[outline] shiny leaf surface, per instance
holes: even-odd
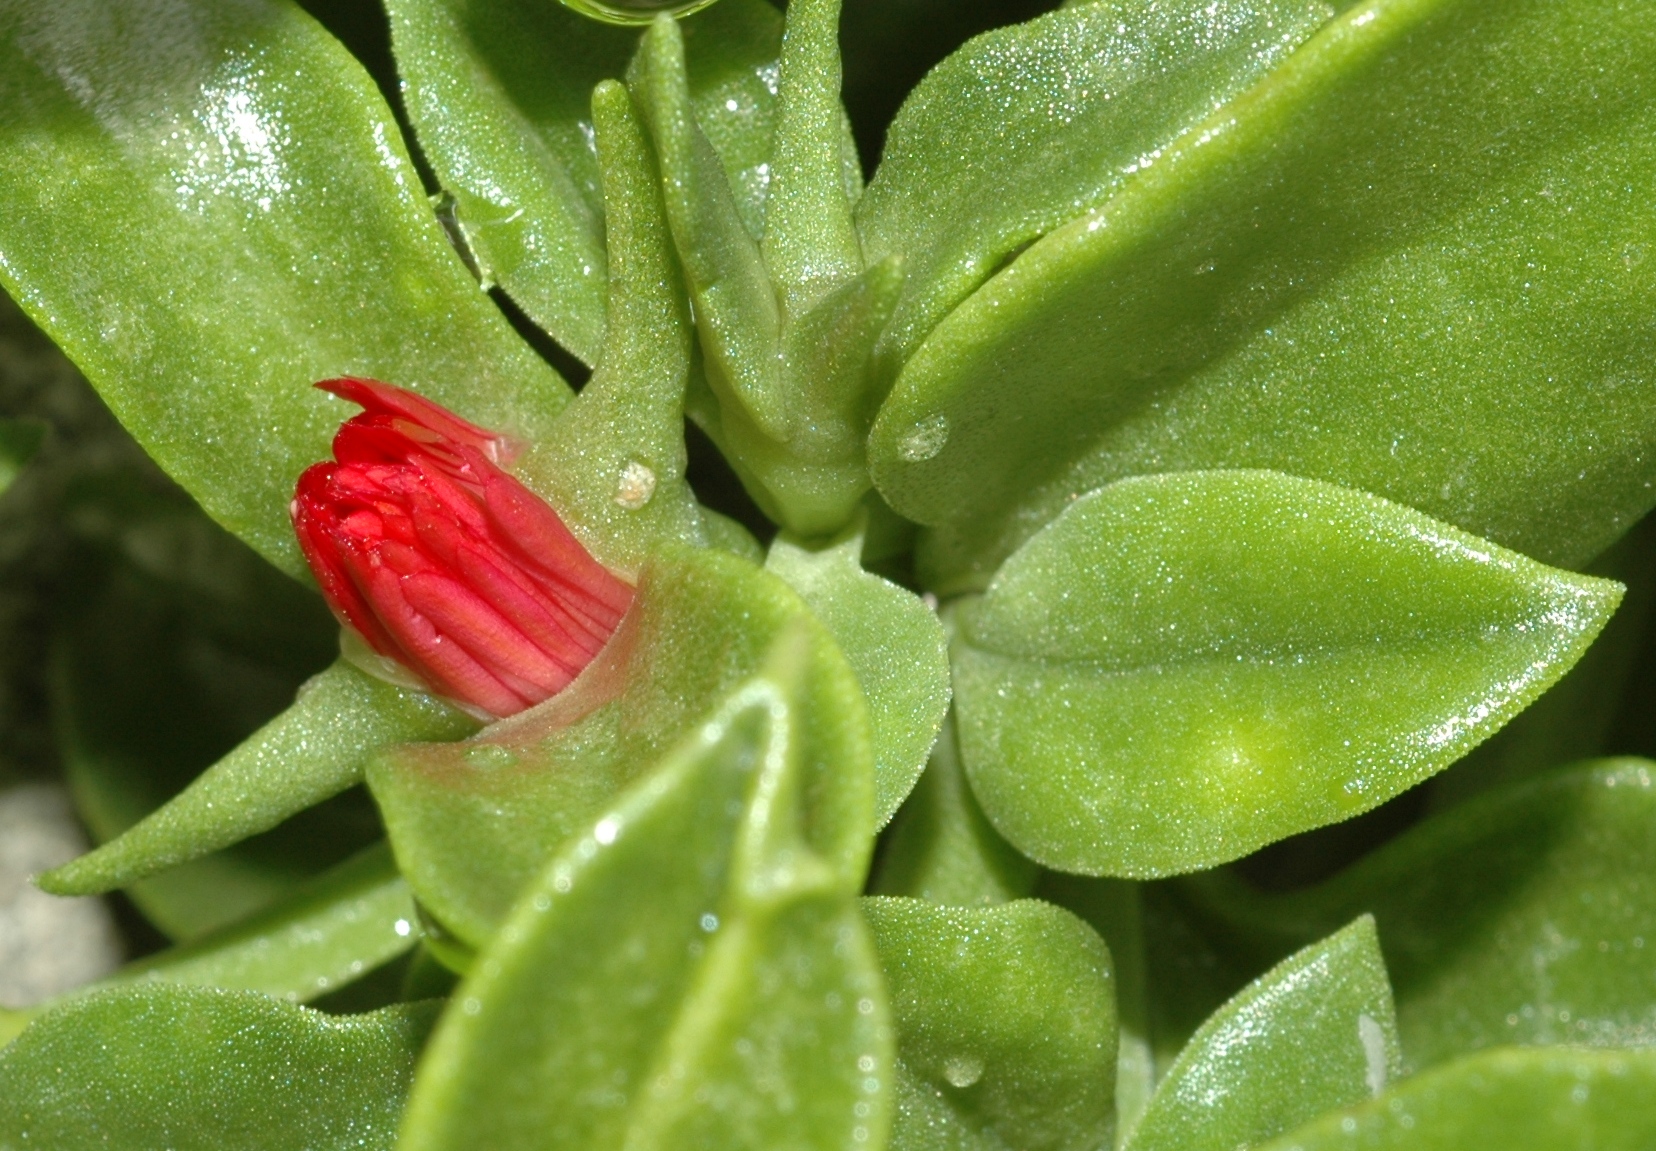
[[[0,1054],[0,1145],[62,1149],[105,1148],[116,1151],[321,1151],[390,1150],[419,1049],[436,1013],[430,1005],[406,1005],[356,1017],[335,1018],[257,994],[157,985],[114,989],[78,999],[42,1016]]]
[[[944,908],[923,900],[874,897],[862,901],[889,988],[898,1037],[897,1114],[891,1145],[894,1151],[1015,1147],[1038,1151],[1094,1151],[1109,1133],[1117,1034],[1110,953],[1095,933],[1070,913],[1035,900],[1020,900],[992,908]]]
[[[1080,493],[1129,474],[1218,467],[1266,467],[1370,490],[1550,563],[1576,567],[1623,533],[1656,499],[1652,300],[1656,296],[1655,225],[1640,198],[1627,193],[1656,175],[1656,93],[1649,71],[1656,26],[1622,0],[1529,0],[1492,6],[1472,0],[1371,0],[1350,6],[1256,85],[1187,130],[1101,204],[1040,240],[951,314],[906,364],[869,442],[875,481],[896,510],[938,528],[921,563],[936,591],[983,586],[1003,557]]]
[[[1656,1142],[1656,1113],[1648,1104],[1656,1090],[1656,1053],[1648,1051],[1592,1052],[1563,1049],[1535,1050],[1502,1049],[1473,1056],[1401,1083],[1381,1098],[1351,1110],[1329,1114],[1260,1149],[1266,1151],[1456,1151],[1472,1147],[1499,1147],[1513,1151],[1636,1151]]]
[[[915,595],[861,568],[864,533],[860,531],[815,551],[780,536],[771,546],[765,566],[794,589],[828,630],[852,667],[867,700],[874,738],[876,826],[885,826],[914,786],[940,730],[950,699],[948,656],[944,631],[935,614]]]
[[[387,107],[360,65],[295,6],[281,0],[225,5],[196,0],[166,0],[113,15],[79,2],[43,7],[14,0],[0,7],[0,192],[9,206],[0,222],[0,282],[71,357],[149,453],[217,519],[291,574],[303,569],[286,511],[299,471],[328,454],[329,440],[350,407],[308,387],[315,380],[349,374],[380,378],[415,389],[482,425],[534,438],[569,399],[569,389],[513,332],[457,259],[431,211]]]
[[[1355,815],[1441,769],[1506,721],[1572,665],[1620,601],[1620,585],[1551,569],[1374,496],[1273,472],[1180,473],[1122,481],[1082,498],[1009,561],[983,598],[962,605],[954,657],[956,702],[966,772],[987,815],[1013,844],[1047,866],[1090,874],[1153,876],[1208,867],[1281,837]]]
[[[1365,917],[1284,961],[1234,997],[1199,1029],[1163,1079],[1126,1142],[1133,1151],[1223,1151],[1256,1144],[1325,1111],[1375,1096],[1402,1070],[1392,996],[1372,919]]]
[[[807,828],[816,851],[847,876],[866,870],[872,826],[874,785],[867,713],[854,673],[820,624],[783,582],[740,559],[710,550],[677,553],[646,567],[633,608],[606,650],[569,688],[542,705],[460,744],[411,745],[380,757],[368,766],[368,781],[384,815],[400,866],[421,901],[444,927],[473,947],[486,943],[528,882],[627,785],[651,772],[665,754],[709,716],[727,694],[756,673],[774,641],[791,628],[803,628],[810,669],[797,718],[809,726],[803,746]]]
[[[1414,1068],[1423,1068],[1472,1050],[1509,1044],[1632,1047],[1656,1042],[1656,863],[1656,764],[1631,759],[1590,762],[1489,792],[1431,818],[1322,885],[1302,892],[1271,896],[1217,880],[1204,901],[1232,925],[1232,946],[1239,954],[1268,955],[1359,911],[1374,914],[1396,989],[1404,1053]]]
[[[562,1146],[657,1148],[845,1148],[881,1145],[888,1120],[892,1044],[875,955],[852,899],[861,879],[815,851],[805,823],[810,726],[804,680],[810,658],[806,633],[794,630],[779,640],[764,670],[730,694],[718,712],[568,844],[529,888],[453,999],[421,1071],[401,1145],[404,1151]]]

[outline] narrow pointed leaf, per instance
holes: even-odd
[[[253,991],[292,1002],[305,1002],[350,983],[415,946],[419,936],[417,913],[407,883],[400,877],[387,847],[382,843],[366,850],[303,885],[287,900],[207,936],[127,965],[113,979],[117,982],[154,982]]]
[[[944,908],[923,900],[874,897],[862,901],[887,980],[898,1037],[898,1115],[891,1144],[895,1151],[1017,1147],[1037,1151],[1097,1151],[1110,1129],[1117,1027],[1111,959],[1100,937],[1073,915],[1049,904],[1025,899],[992,908]]]
[[[940,621],[917,596],[861,568],[862,531],[815,552],[782,537],[773,542],[765,566],[796,591],[833,636],[854,671],[868,703],[874,738],[876,826],[884,826],[913,788],[940,730],[950,697],[947,645]]]
[[[0,494],[7,490],[38,449],[46,431],[46,425],[38,421],[26,419],[0,419]]]
[[[883,1144],[892,1070],[891,1037],[873,949],[853,903],[858,883],[810,848],[801,804],[810,786],[801,776],[810,726],[800,714],[807,652],[797,633],[780,641],[773,662],[551,861],[458,989],[421,1072],[400,1145],[406,1151],[470,1148],[610,1147],[843,1148]]]
[[[1106,199],[1159,150],[1278,64],[1333,13],[1326,0],[1198,0],[1152,5],[1114,1],[1082,5],[986,33],[955,52],[916,87],[889,129],[879,168],[858,208],[858,221],[869,255],[901,254],[911,274],[899,312],[883,343],[884,369],[892,375],[942,318],[1026,246]]]
[[[840,104],[839,0],[800,0],[789,7],[780,60],[777,123],[772,169],[773,184],[767,210],[762,253],[788,317],[800,316],[827,293],[863,270],[864,262],[843,177],[843,114]]]
[[[1501,1049],[1474,1056],[1401,1082],[1381,1098],[1349,1110],[1330,1113],[1263,1147],[1259,1151],[1454,1151],[1475,1147],[1498,1147],[1508,1151],[1639,1151],[1656,1143],[1656,1111],[1648,1105],[1656,1090],[1656,1051],[1591,1052],[1565,1049],[1527,1050]]]
[[[113,989],[78,999],[40,1017],[0,1055],[0,1145],[61,1148],[97,1147],[117,1151],[350,1151],[390,1151],[418,1052],[436,1013],[431,1005],[399,1006],[360,1016],[334,1017],[252,993],[157,985]]]
[[[796,719],[809,727],[803,746],[807,826],[815,851],[848,877],[866,872],[873,823],[874,783],[867,712],[855,675],[825,629],[783,581],[735,557],[703,549],[669,554],[644,569],[633,608],[605,652],[575,682],[547,703],[461,743],[414,745],[389,751],[368,765],[368,782],[381,808],[401,869],[432,916],[463,943],[482,947],[495,932],[527,884],[626,787],[650,772],[677,743],[702,725],[730,692],[758,671],[773,643],[792,629],[803,629],[810,667]]]
[[[669,544],[706,545],[697,499],[685,480],[684,403],[692,356],[691,320],[663,211],[656,167],[640,121],[624,86],[607,80],[593,94],[595,137],[605,188],[607,241],[610,254],[608,330],[603,356],[594,374],[558,420],[550,436],[534,446],[518,468],[518,474],[559,509],[566,522],[605,566],[634,576],[652,553]]]
[[[1143,877],[1200,869],[1238,856],[1273,840],[1365,811],[1446,766],[1514,715],[1573,665],[1620,601],[1621,585],[1551,569],[1375,496],[1274,472],[1178,473],[1123,481],[1081,498],[1006,564],[985,596],[962,606],[953,666],[962,751],[974,792],[999,831],[1028,855],[1060,870]]]
[[[108,891],[206,855],[274,827],[286,819],[362,781],[365,760],[384,745],[415,739],[456,739],[476,730],[476,721],[424,693],[399,688],[370,677],[341,661],[306,684],[292,706],[207,770],[182,793],[99,849],[41,876],[41,887],[61,896]]]
[[[159,11],[108,12],[78,3],[46,6],[10,0],[0,7],[0,270],[0,282],[75,362],[138,441],[211,515],[291,574],[303,568],[287,517],[293,482],[304,467],[323,457],[347,406],[309,387],[317,379],[354,374],[386,379],[421,392],[483,425],[535,437],[570,398],[568,388],[516,335],[470,277],[437,223],[378,90],[353,58],[295,5],[278,0],[233,5],[177,0]]]
[[[1005,555],[1082,492],[1127,475],[1190,469],[1260,466],[1370,490],[1547,562],[1575,568],[1613,541],[1656,501],[1656,373],[1651,370],[1656,269],[1651,214],[1628,190],[1656,179],[1656,25],[1621,1],[1368,0],[1350,5],[1265,78],[1153,155],[1104,202],[1044,237],[948,316],[907,362],[870,439],[871,464],[879,489],[901,514],[938,527],[921,565],[937,591],[981,587]]]
[[[1156,1091],[1125,1145],[1135,1151],[1227,1151],[1271,1138],[1323,1112],[1376,1096],[1402,1069],[1391,990],[1371,918],[1365,917],[1284,961],[1238,994],[1198,1030]]]
[[[387,5],[405,98],[423,152],[454,201],[456,221],[486,283],[499,283],[539,325],[586,363],[597,363],[605,332],[606,268],[604,208],[591,138],[590,94],[598,81],[622,77],[639,41],[639,31],[597,23],[557,3],[525,4],[494,0],[393,0]],[[778,56],[781,20],[764,0],[726,0],[687,24],[691,96],[696,112],[758,227],[765,189],[762,167],[770,152],[774,98],[764,76]]]

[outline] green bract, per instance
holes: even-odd
[[[0,1064],[0,1148],[483,1151],[1552,1151],[1656,1146],[1656,260],[1656,7],[1631,0],[847,0],[514,0],[510,0],[0,0]],[[494,434],[475,438],[430,415],[357,414],[311,385],[347,374],[410,390]],[[62,795],[97,846],[45,815]],[[501,688],[468,695],[466,658]]]

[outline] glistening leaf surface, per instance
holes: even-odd
[[[145,449],[217,519],[291,574],[303,569],[286,510],[302,468],[326,456],[332,434],[351,408],[308,387],[315,380],[349,374],[380,378],[415,389],[481,425],[535,437],[569,399],[569,389],[515,334],[473,281],[441,232],[377,88],[353,58],[296,6],[281,0],[226,5],[198,0],[155,0],[111,13],[95,3],[36,4],[7,0],[0,10],[0,282],[74,361]]]
[[[947,317],[906,364],[869,441],[875,483],[897,511],[940,529],[924,544],[922,567],[937,590],[982,586],[1004,557],[1078,493],[1125,475],[1200,468],[1261,466],[1368,489],[1548,562],[1576,567],[1612,541],[1656,500],[1656,321],[1656,219],[1632,190],[1656,179],[1656,25],[1622,0],[1370,0],[1347,8],[1265,78],[1142,166],[1107,201],[1043,238]]]
[[[1333,1112],[1259,1149],[1265,1151],[1455,1151],[1473,1147],[1499,1147],[1507,1151],[1642,1151],[1656,1143],[1656,1112],[1649,1104],[1656,1091],[1656,1051],[1591,1052],[1565,1049],[1529,1050],[1501,1049],[1474,1056],[1402,1082],[1379,1099],[1347,1111]]]
[[[1116,1050],[1116,1017],[1110,953],[1095,933],[1071,913],[1036,900],[1019,900],[992,908],[943,907],[918,899],[873,897],[862,901],[888,985],[898,1038],[897,1113],[892,1142],[893,1151],[1018,1148],[1030,1151],[1096,1151],[1110,1129]]]
[[[964,763],[977,797],[1000,832],[1032,858],[1061,870],[1131,876],[1162,875],[1212,866],[1287,835],[1358,814],[1446,766],[1508,719],[1569,668],[1608,619],[1620,597],[1620,585],[1551,569],[1375,496],[1274,472],[1177,473],[1125,480],[1083,497],[1010,559],[982,598],[962,605],[954,654],[956,704]]]
[[[855,675],[827,632],[784,582],[737,557],[703,548],[670,553],[645,568],[632,609],[604,652],[574,683],[546,703],[462,743],[414,745],[390,751],[369,764],[368,781],[382,811],[400,865],[422,903],[449,930],[474,947],[487,942],[530,881],[628,785],[650,773],[680,740],[703,725],[725,697],[758,671],[776,638],[798,628],[809,670],[791,713],[800,726],[805,825],[815,852],[844,874],[860,876],[866,869],[873,823],[874,782],[867,712]]]
[[[1129,1151],[1223,1151],[1258,1144],[1325,1111],[1374,1097],[1402,1070],[1392,996],[1372,919],[1365,917],[1284,961],[1239,993],[1204,1023],[1166,1074],[1126,1142]]]
[[[1374,914],[1397,994],[1399,1025],[1407,1060],[1418,1069],[1482,1048],[1510,1044],[1630,1047],[1656,1044],[1656,780],[1656,763],[1629,759],[1589,762],[1487,793],[1434,816],[1315,889],[1271,896],[1216,881],[1203,903],[1226,924],[1234,955],[1270,956],[1361,910]]]
[[[858,206],[859,229],[869,256],[900,254],[909,277],[897,314],[882,340],[883,368],[893,375],[938,321],[1024,247],[1100,202],[1181,133],[1277,64],[1333,14],[1327,0],[1191,0],[1158,4],[1110,0],[1078,6],[984,34],[954,53],[920,82],[891,125],[877,172]]]
[[[596,363],[605,334],[606,253],[603,200],[592,143],[591,92],[601,80],[622,78],[638,43],[639,31],[600,24],[555,2],[526,4],[494,0],[393,0],[388,5],[396,59],[420,147],[454,201],[458,225],[486,283],[498,283],[548,332],[585,362]],[[757,229],[761,226],[775,97],[767,82],[779,50],[781,19],[763,0],[724,0],[710,11],[686,22],[692,101]]]
[[[419,1050],[435,1014],[431,1005],[398,1006],[358,1017],[333,1017],[252,993],[156,985],[115,989],[78,999],[40,1017],[0,1054],[0,1145],[64,1149],[94,1147],[122,1151],[340,1151],[390,1151]]]
[[[571,1147],[752,1149],[845,1149],[883,1145],[892,1069],[891,1037],[875,954],[853,900],[861,879],[815,853],[805,832],[803,761],[810,737],[802,689],[808,655],[795,632],[781,639],[762,673],[732,692],[720,709],[557,854],[524,895],[456,993],[424,1063],[404,1128],[402,1151]]]
[[[915,785],[942,724],[950,699],[948,656],[944,632],[935,614],[914,594],[861,568],[863,533],[859,531],[815,552],[781,536],[772,543],[765,566],[795,590],[831,633],[850,664],[867,699],[875,739],[875,824],[883,828]]]

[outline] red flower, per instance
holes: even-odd
[[[332,445],[336,462],[320,462],[301,474],[291,509],[298,541],[334,614],[382,655],[397,660],[438,694],[492,716],[508,716],[544,700],[567,685],[605,645],[630,604],[634,589],[593,560],[549,506],[501,469],[513,453],[511,442],[405,390],[371,380],[344,377],[315,385],[362,406],[365,411],[342,425]]]

